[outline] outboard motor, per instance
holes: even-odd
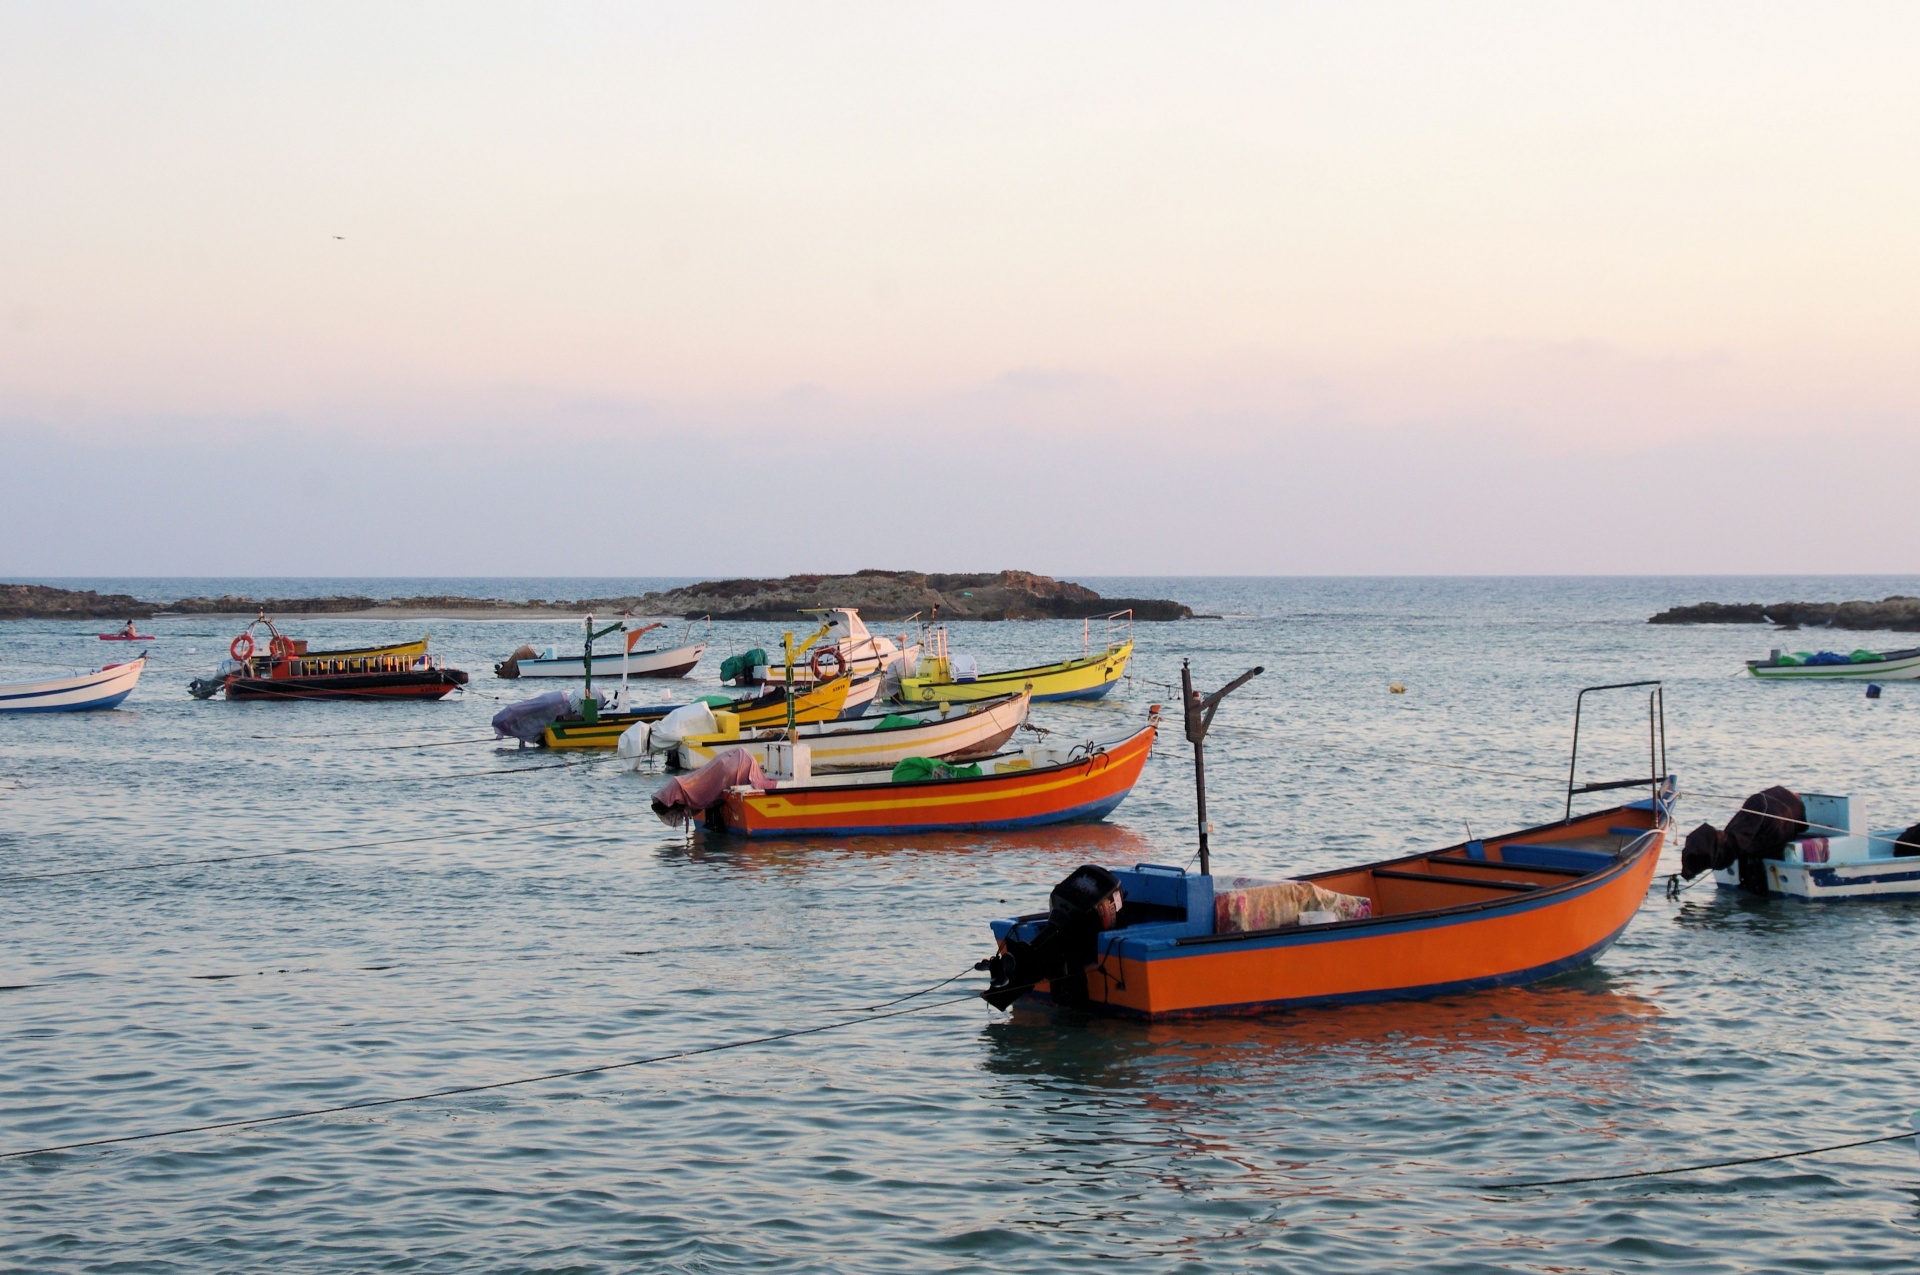
[[[1708,870],[1720,871],[1737,865],[1741,889],[1764,895],[1768,893],[1763,860],[1783,860],[1787,843],[1803,835],[1807,829],[1804,804],[1798,795],[1779,785],[1751,795],[1722,832],[1705,822],[1687,835],[1682,849],[1681,876],[1689,880]]]
[[[1110,927],[1118,910],[1107,911],[1101,906],[1120,892],[1121,881],[1106,868],[1090,864],[1079,867],[1050,891],[1048,918],[1029,942],[1009,936],[1002,952],[976,966],[991,973],[991,984],[981,996],[996,1008],[1005,1009],[1040,981],[1048,981],[1052,999],[1058,1004],[1078,1004],[1086,1002],[1085,968],[1096,959],[1099,933]]]

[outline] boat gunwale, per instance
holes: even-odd
[[[1095,757],[1112,757],[1117,751],[1130,745],[1142,734],[1157,731],[1158,727],[1149,725],[1122,738],[1099,753],[1046,767],[1036,767],[988,775],[920,779],[895,782],[880,780],[856,784],[785,788],[777,787],[759,795],[771,797],[808,793],[840,794],[874,790],[898,791],[912,788],[998,780],[1024,779],[1049,775],[1087,764]],[[991,754],[978,760],[986,762],[1004,754]],[[877,774],[881,768],[875,767],[873,771]]]
[[[144,652],[130,660],[115,662],[92,670],[63,677],[29,681],[0,683],[0,702],[41,698],[94,688],[130,674],[137,679],[143,672],[149,657]]]
[[[1475,912],[1527,911],[1604,885],[1638,863],[1649,850],[1652,834],[1664,834],[1670,825],[1657,819],[1655,825],[1635,837],[1618,853],[1614,863],[1556,885],[1439,908],[1366,917],[1307,926],[1294,925],[1226,934],[1193,935],[1162,940],[1175,948],[1290,937],[1310,942],[1327,933],[1351,933],[1366,928],[1462,917]],[[1302,876],[1294,879],[1305,881],[1363,871],[1371,872],[1465,847],[1461,845]],[[1635,809],[1633,805],[1610,808],[1574,819],[1525,829],[1496,838],[1498,842],[1512,842],[1532,834]],[[1116,950],[1123,940],[1116,937],[1111,946]],[[1472,886],[1477,883],[1463,879],[1462,884]],[[1108,933],[1123,936],[1124,929]],[[1512,868],[1523,869],[1526,865],[1513,864]],[[1143,936],[1141,942],[1153,941]]]
[[[303,654],[284,657],[264,656],[269,659],[310,659],[356,657],[385,654],[418,646],[424,650],[430,643],[430,634],[420,639],[361,648],[347,648],[332,650],[310,651]],[[264,657],[257,655],[249,658],[256,661]]]
[[[1827,669],[1867,669],[1875,665],[1911,660],[1920,656],[1920,646],[1893,651],[1877,652],[1877,660],[1856,663],[1811,665],[1803,664],[1776,664],[1770,659],[1745,661],[1746,666],[1751,669],[1777,670],[1783,673],[1787,670],[1804,668]]]
[[[617,666],[627,659],[637,660],[648,656],[675,655],[685,652],[695,652],[695,663],[703,656],[709,643],[704,641],[673,647],[653,648],[606,656],[596,656],[594,661],[596,665],[605,663]],[[569,663],[584,664],[584,656],[556,656],[550,659],[542,657],[518,661],[518,667],[524,670],[531,666],[564,664]]]
[[[981,683],[1030,675],[1052,673],[1056,675],[1077,671],[1106,661],[1118,652],[1130,649],[1134,643],[1132,638],[1125,642],[1108,648],[1103,655],[1075,657],[1045,665],[983,673],[968,682],[938,681],[915,677],[903,679],[925,686],[973,686]]]
[[[933,725],[943,725],[1007,707],[1026,693],[1017,691],[991,698],[948,705],[948,713],[936,721],[884,728],[876,724],[862,728],[840,719],[817,723],[797,723],[802,728],[813,725],[835,725],[842,729],[801,736],[801,741],[811,744],[821,740],[863,738],[900,733]],[[753,744],[779,742],[788,728],[782,726],[757,726],[746,728],[735,738],[696,736],[687,741],[701,746]],[[937,711],[939,704],[925,703],[905,706],[911,711],[924,712]],[[852,721],[870,720],[863,717]],[[963,707],[965,712],[953,711]],[[882,721],[885,717],[871,720]]]
[[[656,705],[648,708],[661,708],[666,711],[656,716],[647,711],[623,712],[601,712],[594,723],[589,723],[578,713],[566,714],[549,725],[568,728],[605,726],[623,723],[628,726],[641,721],[654,722],[660,720],[670,712],[703,701],[697,697],[686,704]],[[784,698],[785,692],[783,688],[749,698],[743,697],[732,701],[732,706],[724,709],[714,706],[715,712],[745,713],[775,706]],[[830,681],[796,694],[811,694],[829,687],[834,683]],[[752,731],[764,728],[751,726]]]

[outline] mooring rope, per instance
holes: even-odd
[[[75,876],[103,875],[124,872],[160,871],[172,868],[286,857],[440,840],[452,840],[502,835],[522,830],[513,828],[488,828],[464,832],[442,832],[337,845],[159,861],[145,863],[59,870],[48,872],[0,876],[0,885]]]
[[[433,742],[351,747],[337,750],[342,753],[353,753],[365,751],[389,751],[412,750],[483,743],[494,743],[506,737],[496,735],[485,737],[468,737],[460,739]]]
[[[921,989],[877,1004],[863,1007],[864,1011],[870,1012],[889,1007],[927,994],[949,985],[974,972],[979,968],[977,964],[969,964],[958,973]]]
[[[660,1063],[829,1032],[977,999],[975,992],[882,1013],[872,1013],[813,1026],[616,1062],[503,1080],[274,1114],[210,1122],[198,1125],[107,1137],[12,1151],[0,1151],[0,1160],[258,1126],[506,1089],[552,1081],[605,1074]]]
[[[395,776],[357,781],[374,784],[396,783],[419,784],[465,778],[507,774],[519,774],[560,769],[580,768],[606,762],[620,760],[614,753],[579,760],[521,766],[512,766],[469,772],[457,772],[423,776]]]
[[[1484,1184],[1485,1189],[1506,1190],[1568,1186],[1665,1176],[1814,1156],[1842,1150],[1912,1138],[1920,1140],[1920,1132],[1908,1131],[1830,1145],[1757,1156],[1716,1161],[1670,1168],[1548,1180]]]

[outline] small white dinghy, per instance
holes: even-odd
[[[680,645],[668,648],[634,649],[643,634],[666,626],[658,622],[623,631],[621,653],[592,656],[593,675],[609,681],[616,676],[624,678],[682,678],[690,673],[706,651],[712,622],[708,619],[709,636],[696,641],[691,638],[692,622],[688,622]],[[504,679],[539,677],[581,679],[587,676],[587,653],[563,655],[552,645],[541,651],[525,646],[495,666],[496,677]]]
[[[1806,834],[1788,842],[1782,860],[1764,860],[1769,894],[1805,899],[1854,898],[1920,894],[1920,853],[1901,844],[1902,829],[1870,832],[1861,798],[1801,792],[1807,826]],[[1739,870],[1736,864],[1713,874],[1720,888],[1739,889]]]
[[[1893,681],[1920,679],[1920,647],[1893,651],[1856,650],[1848,654],[1827,651],[1790,653],[1775,649],[1767,660],[1750,660],[1745,664],[1755,678],[1776,680],[1825,679]]]
[[[109,664],[86,674],[34,682],[0,683],[0,712],[59,712],[113,709],[132,693],[145,666],[146,658],[144,651],[141,656],[129,662]]]

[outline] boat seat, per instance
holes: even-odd
[[[1550,844],[1508,844],[1499,847],[1502,860],[1511,864],[1534,866],[1577,868],[1587,872],[1598,871],[1617,862],[1615,855],[1597,851]]]
[[[1488,869],[1496,871],[1518,869],[1536,873],[1575,877],[1587,875],[1589,869],[1513,862],[1503,862],[1444,855],[1433,855],[1428,858],[1428,864],[1440,864],[1477,869]]]
[[[1525,892],[1543,888],[1540,884],[1497,880],[1480,880],[1445,874],[1389,869],[1375,869],[1372,875],[1376,878],[1442,884],[1477,889],[1489,889]],[[1490,867],[1498,867],[1498,864],[1486,864]]]

